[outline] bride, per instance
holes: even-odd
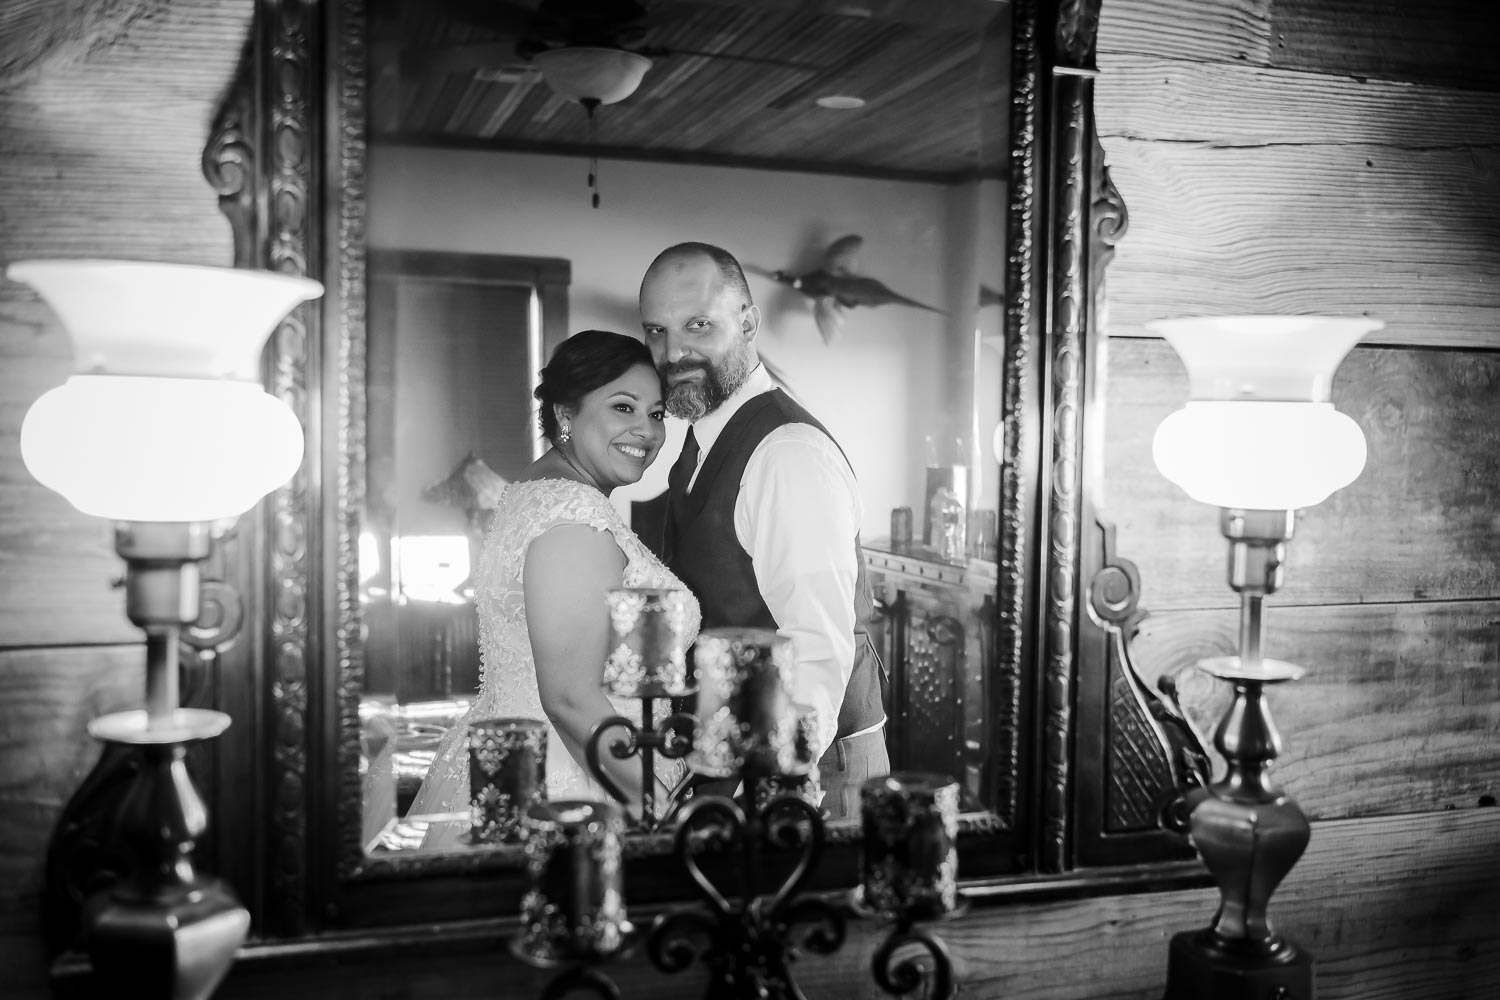
[[[607,497],[614,488],[637,482],[656,456],[665,437],[660,379],[646,345],[625,335],[590,329],[570,337],[556,348],[533,395],[541,402],[541,431],[552,447],[501,492],[479,561],[476,589],[482,671],[479,693],[465,716],[445,734],[409,815],[464,812],[469,796],[467,732],[470,719],[525,717],[547,721],[546,789],[549,798],[608,798],[586,770],[585,745],[595,723],[610,715],[639,713],[638,701],[612,701],[600,686],[610,638],[605,592],[616,587],[685,588],[627,527]],[[637,758],[620,761],[605,752],[599,756],[614,782],[626,793],[631,814],[639,810],[642,772]],[[658,801],[666,807],[668,791],[681,775],[682,762],[658,758]],[[424,847],[456,844],[464,829],[446,822],[430,827]],[[691,641],[700,620],[697,600],[690,600]]]

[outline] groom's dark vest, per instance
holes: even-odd
[[[776,629],[778,625],[759,592],[750,555],[740,546],[734,525],[734,510],[744,472],[755,449],[770,432],[789,423],[806,423],[833,439],[815,418],[778,388],[753,397],[730,419],[706,456],[691,489],[683,496],[670,496],[662,545],[668,566],[700,600],[703,628],[732,626]],[[837,739],[874,727],[884,719],[880,680],[881,665],[867,631],[873,603],[857,534],[854,549],[857,576],[854,598],[855,663],[839,713]],[[778,516],[795,518],[797,511],[785,511]]]

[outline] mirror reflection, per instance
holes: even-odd
[[[588,772],[588,735],[595,722],[617,713],[644,731],[700,706],[702,693],[664,690],[649,702],[604,691],[605,662],[620,643],[603,592],[618,587],[681,588],[706,626],[766,623],[790,636],[790,668],[787,700],[762,706],[794,759],[870,758],[872,768],[935,771],[959,778],[967,810],[982,810],[989,795],[986,660],[994,608],[1006,189],[1010,6],[988,0],[942,3],[559,2],[470,4],[375,0],[369,20],[367,486],[359,552],[367,686],[361,709],[367,850],[466,849],[505,837],[471,801],[470,724],[501,718],[540,721],[489,726],[478,738],[506,761],[508,783],[537,781],[553,795],[609,794]],[[614,761],[603,738],[602,765],[645,829],[716,775],[701,756],[656,755],[655,802],[643,807],[641,760]],[[813,454],[813,466],[788,465],[789,500],[743,505],[734,486],[771,496],[776,477],[755,465],[758,444],[777,434]],[[711,511],[672,509],[670,479],[691,425],[699,452],[679,496],[708,507],[700,476],[729,483]],[[827,766],[796,782],[836,823],[857,815],[857,803],[815,788]],[[746,398],[778,400],[761,437],[745,436]],[[695,621],[650,648],[686,659]],[[728,262],[691,248],[657,259],[664,249],[691,242],[724,249]],[[570,509],[574,530],[546,531],[555,510]],[[608,50],[578,69],[579,49]]]

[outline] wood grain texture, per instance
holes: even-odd
[[[1121,54],[1155,55],[1218,64],[1248,63],[1267,66],[1272,48],[1271,16],[1275,0],[1216,0],[1212,4],[1195,0],[1106,0],[1101,9],[1098,43],[1100,69],[1105,68],[1110,57]]]
[[[1130,208],[1130,235],[1119,244],[1109,275],[1110,334],[1144,336],[1144,322],[1166,316],[1245,313],[1323,313],[1376,316],[1387,323],[1371,342],[1495,348],[1500,340],[1500,212],[1500,146],[1459,149],[1401,149],[1372,144],[1276,145],[1237,148],[1105,137],[1104,142],[1112,176]]]
[[[1475,810],[1315,824],[1311,846],[1271,904],[1272,921],[1316,955],[1318,996],[1326,1000],[1480,1000],[1500,974],[1500,951],[1495,950],[1495,900],[1500,893],[1500,809]],[[1161,995],[1170,936],[1206,925],[1217,901],[1213,889],[1043,902],[1012,901],[978,907],[962,920],[932,927],[949,945],[963,997],[1021,1000],[1151,1000]],[[465,932],[472,943],[462,949],[434,928],[412,928],[399,943],[379,938],[325,941],[279,955],[268,949],[246,952],[217,995],[222,1000],[274,995],[285,1000],[378,994],[388,999],[536,996],[552,975],[527,969],[506,954],[502,933]],[[793,971],[809,998],[883,998],[870,975],[870,962],[885,930],[857,920],[843,949],[829,958],[803,957]],[[671,976],[655,972],[640,955],[603,968],[627,995],[669,1000],[701,997],[704,983],[700,970]]]
[[[1275,0],[1272,21],[1275,45],[1271,52],[1273,64],[1321,73],[1416,82],[1435,82],[1490,91],[1500,90],[1500,64],[1495,47],[1500,40],[1500,7],[1491,0],[1425,0],[1417,5],[1405,0]]]
[[[144,690],[144,647],[106,646],[44,651],[0,651],[0,760],[6,765],[0,771],[0,855],[0,935],[36,929],[46,846],[63,805],[97,760],[100,748],[84,729],[89,720],[105,713],[140,706]]]
[[[1326,819],[1476,806],[1482,797],[1500,795],[1500,600],[1445,603],[1374,604],[1323,608],[1273,608],[1267,612],[1266,654],[1307,667],[1303,680],[1271,688],[1268,699],[1285,744],[1272,773],[1310,816]],[[1238,612],[1226,611],[1177,611],[1148,617],[1134,646],[1136,665],[1153,689],[1158,676],[1187,668],[1203,657],[1235,653]],[[1180,676],[1183,705],[1205,736],[1211,735],[1231,700],[1230,686],[1192,670]]]
[[[1500,597],[1500,540],[1493,496],[1500,487],[1500,357],[1493,353],[1357,347],[1343,362],[1334,380],[1333,403],[1362,427],[1369,451],[1365,470],[1355,482],[1299,516],[1295,536],[1288,545],[1284,587],[1269,599],[1272,605],[1487,599]],[[1187,375],[1175,352],[1161,340],[1115,339],[1108,346],[1104,480],[1105,514],[1116,522],[1118,551],[1141,568],[1144,606],[1155,613],[1184,608],[1238,606],[1226,580],[1227,545],[1219,534],[1217,509],[1193,501],[1158,472],[1151,456],[1151,439],[1162,420],[1187,400]]]
[[[44,72],[55,71],[80,61],[96,46],[106,46],[133,21],[160,12],[169,0],[11,0],[0,7],[0,89],[27,82]]]
[[[1317,74],[1238,63],[1208,63],[1115,53],[1102,56],[1096,111],[1102,136],[1225,146],[1366,144],[1429,149],[1464,150],[1500,146],[1500,88],[1484,91]]]

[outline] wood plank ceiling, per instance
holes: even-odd
[[[651,53],[654,61],[639,89],[624,101],[597,109],[592,129],[582,106],[555,95],[516,45],[527,33],[511,27],[538,3],[492,1],[501,11],[484,25],[483,0],[374,0],[370,15],[371,139],[378,142],[534,151],[807,170],[940,181],[1003,175],[1007,165],[1010,5],[992,0],[869,0],[865,3],[812,0],[644,0],[645,16],[620,38],[621,45]],[[867,103],[854,111],[818,107],[816,98],[834,94],[860,97]],[[543,9],[578,3],[591,7],[598,0],[547,0]]]

